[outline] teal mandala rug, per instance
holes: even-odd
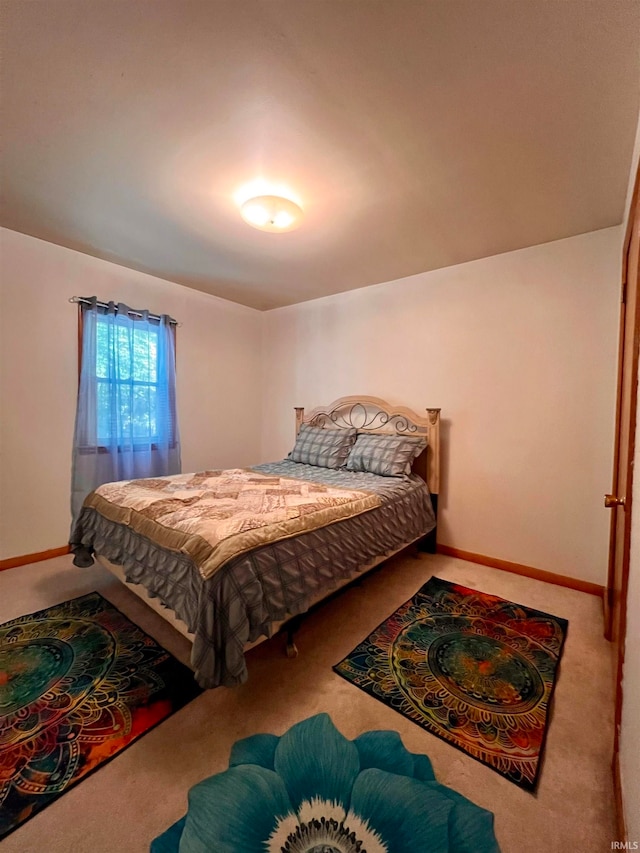
[[[548,716],[568,624],[564,619],[434,577],[369,635],[346,658],[334,667],[335,672],[429,731],[472,756],[526,790],[536,789],[549,720]]]
[[[0,839],[30,818],[200,693],[191,672],[100,595],[95,592],[0,625]]]
[[[228,769],[197,784],[188,794],[188,813],[151,844],[152,853],[313,853],[500,853],[493,831],[493,815],[436,781],[429,758],[406,751],[398,734],[392,731],[369,731],[349,741],[335,727],[327,714],[319,714],[293,726],[280,737],[270,734],[258,734],[233,744]]]

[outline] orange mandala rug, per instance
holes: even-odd
[[[191,672],[96,592],[0,625],[0,838],[2,838],[200,693]]]
[[[548,726],[548,715],[568,624],[566,620],[434,577],[334,667],[335,672],[429,731],[477,759],[524,789],[535,790]]]

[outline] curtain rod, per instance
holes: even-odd
[[[90,300],[86,298],[75,296],[71,296],[68,301],[72,303],[91,304]],[[150,320],[158,321],[161,319],[159,315],[149,312],[148,316]],[[109,303],[104,302],[98,299],[96,305],[101,308],[107,308]],[[137,311],[129,309],[127,313],[133,316],[142,317],[143,315]],[[170,324],[178,326],[182,326],[182,323],[178,323],[175,319],[170,317],[169,320]]]

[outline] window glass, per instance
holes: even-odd
[[[131,441],[153,441],[158,435],[158,329],[142,323],[132,331],[124,323],[111,323],[105,318],[98,318],[96,333],[96,376],[97,438],[100,445],[113,445],[115,436],[126,437]]]

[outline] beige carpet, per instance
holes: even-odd
[[[150,841],[185,812],[187,790],[201,779],[225,768],[232,742],[259,731],[280,734],[294,723],[320,711],[328,711],[338,727],[349,739],[370,728],[397,729],[409,750],[429,754],[439,780],[495,813],[497,837],[504,853],[558,853],[571,850],[593,853],[609,850],[615,837],[610,764],[613,706],[609,647],[602,637],[601,600],[595,597],[444,556],[421,555],[419,559],[404,556],[395,558],[310,616],[298,635],[299,658],[287,660],[282,637],[276,637],[249,652],[249,681],[240,688],[209,690],[25,824],[2,843],[2,853],[135,853],[148,850]],[[570,624],[553,705],[545,759],[537,795],[527,793],[340,678],[330,668],[433,574],[569,619]],[[100,567],[78,569],[65,557],[0,573],[0,623],[96,589],[184,662],[188,661],[189,643]]]

